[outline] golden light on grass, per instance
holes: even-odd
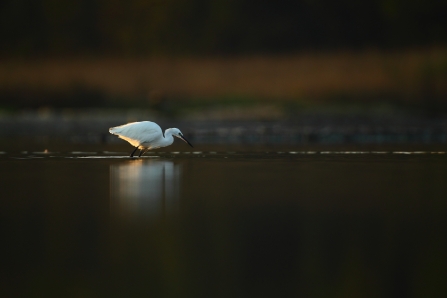
[[[258,98],[293,99],[304,97],[311,97],[315,98],[340,94],[348,94],[389,93],[407,95],[429,91],[441,94],[447,94],[447,48],[434,48],[436,49],[410,50],[398,52],[368,51],[361,52],[307,53],[285,56],[265,56],[222,58],[168,58],[164,57],[135,59],[115,58],[87,58],[28,60],[9,60],[0,62],[0,89],[28,87],[38,89],[63,90],[77,85],[98,90],[110,95],[122,95],[130,97],[143,94],[181,98],[213,98],[221,96],[241,96]]]

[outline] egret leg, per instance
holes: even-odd
[[[138,147],[136,147],[134,151],[131,153],[130,157],[132,158],[136,151],[137,151]]]
[[[139,157],[140,157],[148,151],[148,149],[141,149],[140,154],[139,152]]]

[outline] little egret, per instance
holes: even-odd
[[[174,141],[173,136],[180,138],[192,147],[192,144],[186,139],[178,128],[172,128],[166,129],[164,133],[162,131],[159,125],[153,122],[147,121],[143,121],[141,122],[134,122],[115,127],[110,128],[109,132],[130,143],[131,145],[136,147],[134,151],[131,153],[130,157],[133,157],[137,149],[140,149],[139,157],[149,150],[171,145]]]

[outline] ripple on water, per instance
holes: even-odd
[[[30,160],[28,159],[42,159],[46,157],[38,156],[28,156],[26,157],[10,157],[13,159]]]
[[[137,159],[135,158],[131,158],[127,155],[123,156],[88,156],[70,157],[66,157],[66,158],[85,159]],[[159,158],[159,156],[141,156],[143,157],[138,157],[138,159],[144,159]]]
[[[98,152],[80,151],[73,151],[66,154],[57,152],[41,151],[27,152],[29,151],[20,151],[21,157],[17,156],[10,156],[14,159],[57,158],[66,158],[101,159],[130,159],[129,155],[125,152],[102,151]],[[444,151],[289,151],[285,152],[281,151],[276,152],[250,153],[239,152],[248,157],[252,154],[271,156],[288,154],[293,155],[443,155],[447,153]],[[151,158],[157,158],[173,154],[178,155],[188,154],[196,156],[205,157],[212,155],[225,155],[229,157],[239,155],[234,151],[225,151],[221,152],[213,151],[208,152],[196,151],[188,152],[190,151],[174,151],[172,152],[148,152],[144,155],[140,157],[133,157],[138,159]],[[0,155],[15,155],[0,150]]]

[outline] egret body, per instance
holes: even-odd
[[[140,149],[139,157],[149,150],[171,145],[174,141],[174,136],[180,138],[192,147],[192,144],[186,139],[178,128],[172,128],[166,129],[164,133],[162,131],[159,125],[150,121],[144,121],[140,122],[134,122],[115,127],[110,128],[109,132],[128,142],[133,146],[136,147],[129,157],[133,157],[137,149]]]

